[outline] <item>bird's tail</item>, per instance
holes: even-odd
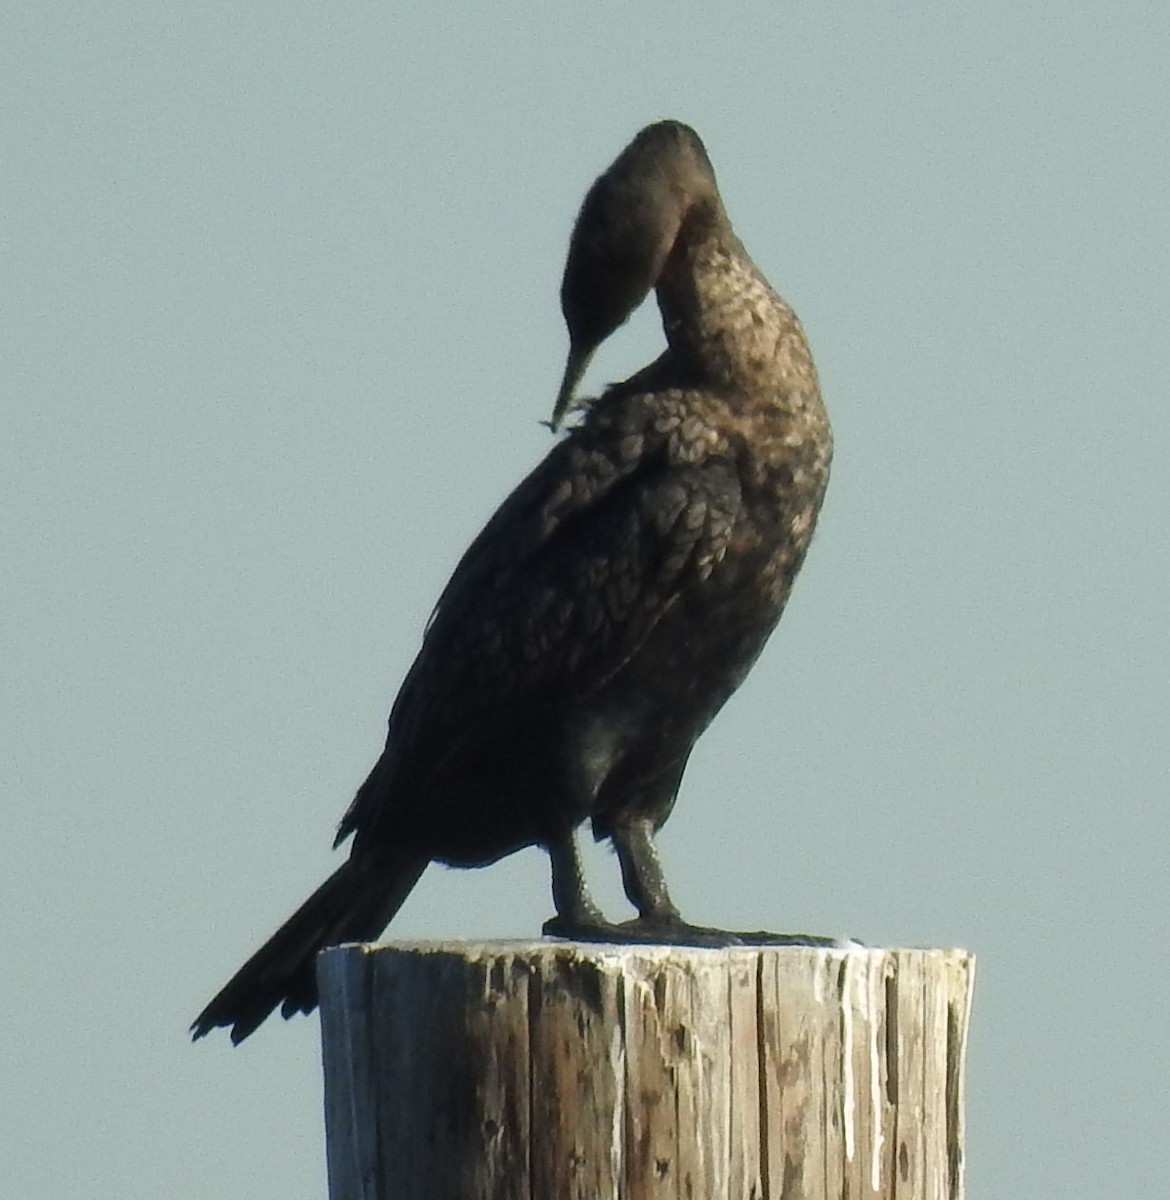
[[[190,1029],[195,1040],[217,1027],[231,1026],[231,1039],[236,1045],[253,1032],[279,1004],[285,1019],[297,1012],[310,1012],[319,1003],[314,965],[317,953],[327,946],[376,938],[397,911],[427,865],[427,859],[405,854],[388,862],[358,866],[351,858],[328,878],[252,957],[248,960],[194,1021]]]

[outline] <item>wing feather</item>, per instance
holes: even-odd
[[[738,477],[728,461],[680,462],[670,453],[670,439],[641,432],[599,438],[583,428],[561,441],[503,503],[459,562],[428,623],[421,648],[392,708],[386,752],[339,826],[338,841],[374,819],[402,770],[440,762],[447,750],[484,712],[582,701],[618,673],[687,588],[704,580],[726,551],[741,501]]]

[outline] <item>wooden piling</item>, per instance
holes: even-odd
[[[345,946],[326,951],[319,960],[330,1200],[744,1200],[963,1200],[964,1057],[975,960],[963,951],[780,947],[723,950],[543,943],[411,943]]]

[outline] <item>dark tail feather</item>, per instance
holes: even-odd
[[[279,1004],[284,1017],[313,1010],[318,1002],[315,968],[316,954],[325,947],[353,941],[366,941],[377,937],[395,914],[427,865],[427,858],[404,857],[395,862],[358,867],[351,859],[330,876],[241,968],[195,1020],[190,1029],[195,1040],[217,1027],[231,1026],[232,1043],[237,1044],[254,1031]]]

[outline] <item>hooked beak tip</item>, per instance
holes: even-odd
[[[554,433],[558,431],[571,404],[576,387],[580,380],[593,353],[594,347],[584,348],[571,345],[563,377],[548,426]]]

